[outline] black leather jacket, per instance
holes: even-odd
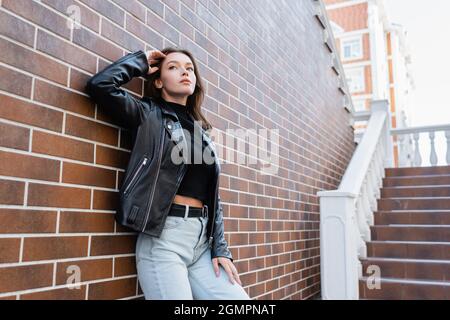
[[[160,237],[170,207],[187,168],[184,162],[176,164],[171,160],[171,154],[172,148],[177,147],[183,149],[180,145],[181,140],[186,141],[181,125],[177,116],[171,109],[161,106],[162,100],[151,97],[136,98],[119,87],[128,82],[134,77],[143,76],[147,74],[149,67],[146,54],[140,50],[128,54],[119,59],[89,79],[85,89],[95,103],[109,113],[117,124],[131,131],[133,144],[132,152],[119,193],[120,204],[115,216],[117,222],[136,231],[143,232],[152,236]],[[207,227],[208,240],[212,251],[211,258],[222,256],[233,260],[224,236],[223,210],[218,192],[220,171],[220,166],[214,144],[205,130],[195,123],[202,133],[203,138],[211,149],[216,165],[215,175],[207,204],[209,217]]]

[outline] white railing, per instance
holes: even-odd
[[[428,133],[429,142],[430,148],[429,159],[431,166],[436,166],[438,163],[438,154],[436,150],[435,141],[436,133],[442,132],[445,136],[446,142],[446,150],[445,163],[450,166],[450,124],[445,125],[428,126],[414,127],[396,129],[392,129],[391,134],[398,137],[398,142],[399,156],[398,167],[409,167],[414,166],[419,168],[422,164],[422,159],[424,155],[421,153],[419,141],[421,133]],[[412,141],[414,141],[414,146],[412,146]]]
[[[362,267],[359,259],[367,257],[366,243],[371,239],[370,227],[373,223],[373,212],[377,210],[377,201],[380,197],[380,190],[386,167],[392,167],[393,161],[389,106],[387,100],[373,101],[368,124],[337,190],[317,192],[320,199],[320,236],[321,256],[321,286],[323,299],[359,299],[359,279],[362,275]]]
[[[445,165],[450,165],[450,124],[414,127],[398,128],[391,129],[392,136],[397,138],[397,143],[393,143],[397,146],[398,154],[398,162],[393,166],[404,167],[437,166],[439,163]],[[370,111],[361,111],[353,113],[353,120],[363,122],[367,121],[370,117]],[[355,142],[358,144],[364,134],[364,129],[355,130]],[[430,150],[428,155],[429,163],[422,161],[427,156],[424,152]],[[428,132],[428,141],[424,141],[424,137]]]

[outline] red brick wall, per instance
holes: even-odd
[[[347,2],[349,2],[349,0],[323,0],[323,1],[327,6],[329,5],[342,3]]]
[[[368,28],[368,3],[363,3],[350,6],[327,10],[327,13],[330,20],[334,21],[340,25],[347,32],[355,30],[363,29]]]
[[[205,114],[216,128],[277,128],[280,135],[280,168],[276,176],[263,175],[252,166],[222,161],[220,193],[224,206],[226,236],[245,289],[253,299],[308,299],[320,293],[319,212],[317,190],[337,188],[354,148],[348,112],[344,110],[336,76],[330,67],[330,54],[322,42],[322,30],[314,15],[313,1],[285,2],[263,1],[174,0],[168,1],[146,0],[40,0],[1,0],[0,11],[0,298],[25,299],[101,299],[142,298],[136,275],[134,256],[136,233],[116,225],[114,217],[118,193],[132,146],[129,132],[112,124],[109,116],[98,109],[83,91],[87,79],[108,64],[130,51],[163,47],[175,43],[192,51],[198,60],[207,88],[207,98],[204,104]],[[72,30],[66,25],[71,4],[80,12],[82,28]],[[81,289],[69,289],[66,284],[72,273],[71,265],[81,269]],[[142,93],[142,79],[136,78],[124,87],[138,95]]]

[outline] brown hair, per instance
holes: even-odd
[[[171,47],[167,47],[159,51],[166,55],[170,54],[168,53],[178,52],[182,53],[188,56],[191,60],[194,66],[194,72],[196,76],[196,82],[195,89],[192,95],[188,96],[186,105],[188,113],[191,114],[194,120],[201,121],[202,126],[204,130],[208,130],[212,129],[212,125],[210,123],[203,114],[201,110],[201,106],[203,102],[204,98],[204,89],[202,81],[197,67],[196,62],[192,54],[188,50]],[[164,59],[161,59],[160,62],[152,65],[149,67],[158,67],[158,70],[150,75],[146,75],[147,84],[145,84],[144,93],[145,95],[162,99],[161,92],[162,89],[158,89],[154,84],[154,80],[160,78],[161,74],[161,67],[163,63]]]

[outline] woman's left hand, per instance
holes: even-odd
[[[228,276],[231,283],[234,284],[235,279],[240,285],[242,285],[236,268],[231,260],[225,257],[217,257],[212,259],[212,261],[216,277],[219,277],[220,273],[219,263],[220,264],[221,264],[227,273]]]

